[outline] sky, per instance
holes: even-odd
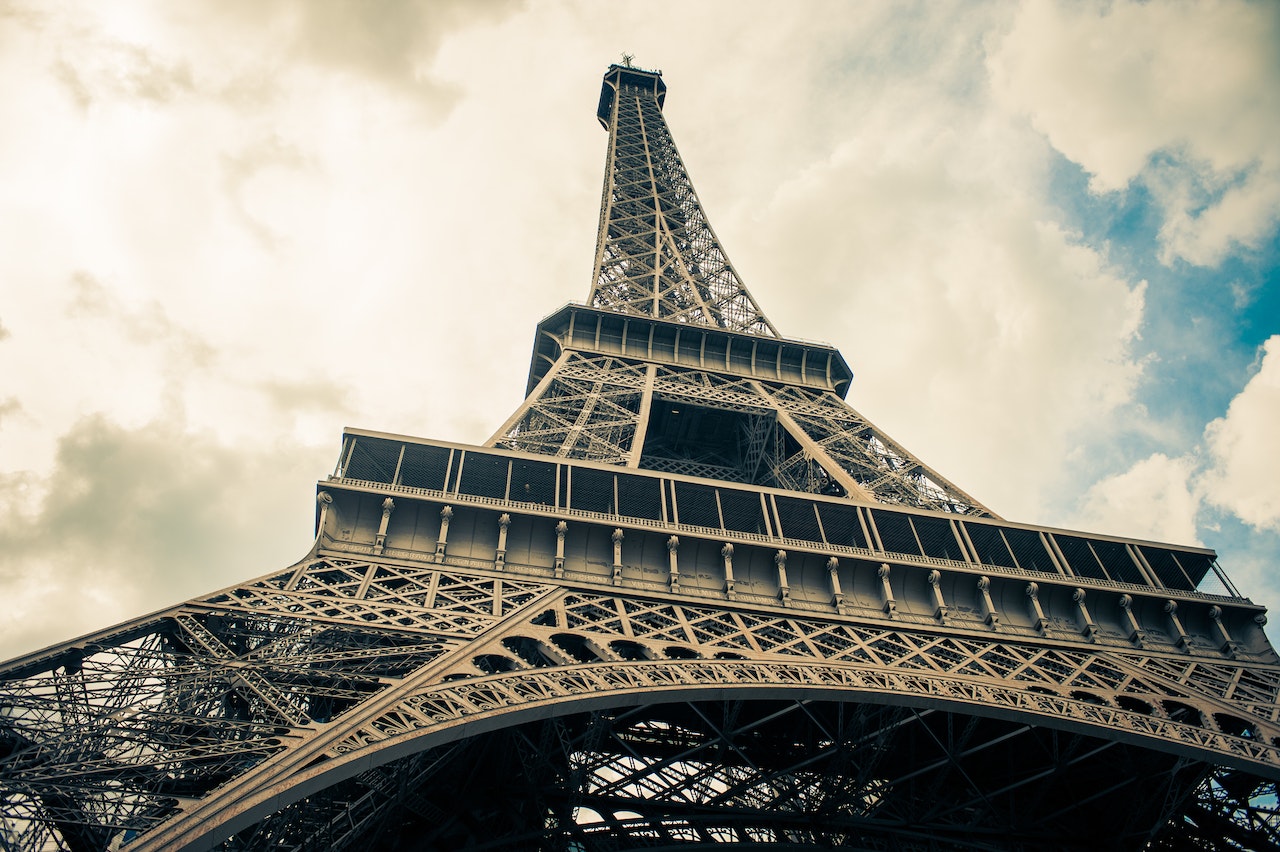
[[[479,444],[520,404],[537,319],[588,295],[607,137],[594,117],[602,73],[626,51],[669,83],[665,114],[710,220],[742,278],[782,334],[836,344],[856,372],[849,403],[931,466],[1007,519],[1209,547],[1244,594],[1274,608],[1280,597],[1280,3],[1262,2],[648,2],[454,2],[0,0],[0,628],[0,658],[7,658],[285,567],[305,555],[313,536],[315,482],[333,470],[344,426]]]

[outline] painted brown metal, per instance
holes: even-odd
[[[619,65],[606,73],[599,111],[611,139],[591,307],[567,307],[540,325],[528,398],[484,448],[349,429],[335,473],[318,485],[316,543],[290,568],[10,662],[0,669],[0,846],[16,849],[464,848],[601,850],[759,844],[763,848],[957,849],[1270,848],[1277,846],[1276,784],[1280,779],[1280,661],[1263,632],[1263,610],[1236,592],[1208,594],[1195,586],[1217,568],[1212,551],[1002,521],[845,405],[849,371],[833,348],[780,338],[724,258],[665,125],[661,74]]]

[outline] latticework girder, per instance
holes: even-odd
[[[738,278],[710,228],[663,118],[661,75],[614,65],[606,75],[599,116],[611,134],[591,305],[566,308],[540,325],[528,398],[483,448],[350,431],[336,473],[320,485],[317,542],[298,565],[0,666],[0,847],[7,850],[314,849],[670,850],[738,846],[766,849],[973,850],[1280,848],[1280,660],[1264,635],[1262,609],[1234,592],[1208,551],[1005,523],[912,455],[843,402],[851,374],[835,349],[780,338]],[[1212,570],[1232,594],[1195,590]]]
[[[710,226],[662,114],[652,74],[619,68],[605,79],[613,91],[608,124],[610,134],[596,258],[590,304],[600,308],[684,322],[708,324],[737,331],[777,337],[777,333],[740,280]]]
[[[813,493],[840,493],[859,499],[962,514],[991,515],[990,511],[907,452],[828,389],[770,385],[756,380],[723,376],[708,370],[693,370],[568,349],[503,428],[489,441],[490,445],[539,454],[632,466],[702,477],[772,486]],[[725,419],[726,426],[718,430],[720,441],[684,441],[678,451],[641,415],[656,404],[746,415],[741,419]]]
[[[506,563],[484,570],[331,554],[156,616],[134,630],[86,638],[5,671],[0,762],[8,847],[90,849],[135,837],[135,848],[203,848],[210,837],[232,848],[392,847],[416,837],[427,848],[526,848],[574,839],[584,849],[615,849],[662,844],[763,842],[896,849],[1059,849],[1063,843],[1133,849],[1171,823],[1202,835],[1228,824],[1242,848],[1275,830],[1266,798],[1280,774],[1280,666],[1003,636],[976,636],[917,625],[593,590]],[[1145,778],[1140,808],[1117,788],[1135,776]]]

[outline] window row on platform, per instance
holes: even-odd
[[[814,496],[791,496],[771,490],[667,477],[655,473],[587,466],[570,461],[534,460],[495,450],[468,449],[360,435],[346,435],[339,473],[343,478],[609,515],[781,539],[789,539],[882,552],[1012,568],[1032,574],[1043,573],[1193,591],[1214,566],[1211,553],[1017,526],[999,521],[860,505],[844,500]]]

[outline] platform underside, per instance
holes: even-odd
[[[228,849],[294,848],[560,850],[750,848],[908,850],[977,849],[1138,849],[1164,833],[1177,837],[1175,848],[1251,848],[1268,840],[1265,827],[1232,843],[1205,807],[1194,804],[1214,784],[1204,763],[1126,744],[1009,721],[942,711],[827,701],[728,700],[675,703],[581,713],[531,722],[438,747],[374,768],[288,807],[227,842]],[[1199,838],[1189,814],[1198,814],[1208,838]],[[1255,788],[1263,782],[1248,776],[1232,776]],[[1230,824],[1231,832],[1249,834],[1239,823]]]

